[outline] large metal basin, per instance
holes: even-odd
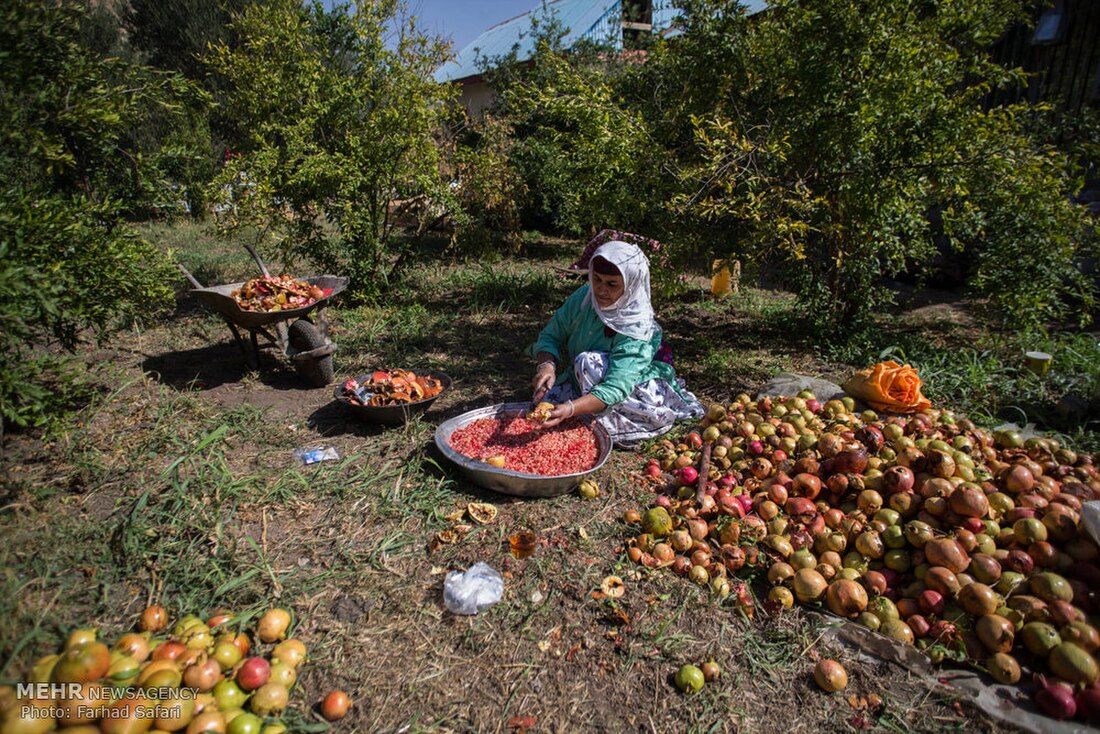
[[[459,453],[450,446],[450,439],[453,432],[481,418],[494,417],[511,417],[525,414],[531,407],[530,403],[504,403],[470,411],[440,424],[435,433],[435,443],[442,454],[457,466],[462,475],[479,486],[505,494],[524,497],[551,497],[567,493],[579,484],[582,480],[600,469],[610,454],[612,443],[609,435],[604,427],[588,418],[590,427],[596,435],[598,451],[596,463],[592,469],[579,473],[554,476],[545,476],[523,473],[492,466]]]

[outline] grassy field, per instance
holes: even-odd
[[[356,704],[336,731],[841,731],[868,727],[883,731],[998,730],[998,726],[896,666],[861,661],[826,635],[820,618],[798,611],[745,617],[732,605],[667,573],[642,570],[625,559],[623,510],[647,505],[647,492],[629,481],[639,455],[616,451],[600,476],[601,498],[518,501],[482,490],[457,478],[431,448],[436,423],[481,405],[528,398],[531,362],[522,351],[576,283],[560,279],[553,268],[571,262],[581,243],[532,236],[516,258],[463,262],[426,241],[423,264],[408,272],[382,304],[333,307],[338,380],[381,365],[444,369],[456,383],[429,413],[401,428],[385,430],[357,423],[332,403],[331,389],[304,389],[286,364],[266,353],[257,373],[246,369],[224,323],[187,297],[182,279],[177,309],[151,328],[133,329],[78,355],[94,388],[86,405],[44,433],[6,435],[0,520],[0,679],[15,680],[39,657],[55,651],[74,627],[99,626],[110,639],[131,628],[144,605],[156,599],[178,615],[232,607],[244,626],[273,604],[293,609],[296,635],[310,646],[310,663],[292,696],[291,729],[314,730],[321,721],[312,707],[330,688],[346,689]],[[678,372],[705,401],[725,401],[785,370],[843,380],[856,367],[890,354],[918,365],[931,398],[992,423],[1005,418],[1054,426],[1083,449],[1098,446],[1088,410],[1097,381],[1096,337],[1085,334],[1020,338],[979,329],[966,301],[920,293],[885,321],[880,339],[843,353],[816,346],[799,334],[789,294],[749,287],[727,301],[712,300],[701,277],[691,277],[655,305],[677,356]],[[253,271],[244,249],[221,242],[203,225],[148,226],[146,234],[177,255],[202,282],[230,282]],[[484,559],[506,576],[504,601],[474,618],[453,617],[441,605],[443,574]],[[815,689],[808,672],[822,654],[848,663],[853,694],[881,696],[884,705],[869,711]],[[433,552],[431,538],[455,524],[447,517],[473,500],[494,503],[499,517]],[[678,694],[670,679],[679,665],[714,658],[724,675],[693,698]],[[1022,370],[1022,347],[1053,352],[1057,369],[1044,380]],[[333,445],[341,460],[303,468],[291,456],[294,447]],[[535,532],[538,549],[526,559],[511,557],[507,538],[522,528]],[[591,596],[610,573],[626,580],[627,594],[619,601]]]

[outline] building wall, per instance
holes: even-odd
[[[1050,102],[1072,112],[1100,104],[1100,0],[1063,0],[1062,7],[1065,14],[1062,35],[1052,43],[1034,44],[1032,27],[1021,26],[1010,31],[992,50],[993,59],[1004,66],[1021,68],[1030,74],[1029,82],[1026,88],[992,95],[989,104],[996,105],[1017,101]],[[1047,6],[1044,2],[1035,11],[1036,20]]]
[[[471,116],[480,116],[484,110],[492,104],[494,97],[494,93],[491,87],[479,77],[461,81],[461,92],[458,100],[466,109]]]

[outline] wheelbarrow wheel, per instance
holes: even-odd
[[[298,352],[311,351],[325,346],[327,342],[325,338],[312,323],[304,319],[299,319],[291,324],[288,331],[288,340],[291,347]],[[334,371],[332,355],[328,354],[316,359],[306,359],[294,360],[299,375],[316,386],[324,386],[330,384],[334,377]]]

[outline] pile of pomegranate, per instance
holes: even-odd
[[[39,659],[16,685],[0,685],[0,733],[25,734],[51,731],[58,727],[72,734],[129,734],[148,731],[237,734],[285,734],[289,727],[280,721],[306,660],[307,648],[299,639],[287,638],[292,616],[286,609],[270,608],[260,617],[250,637],[232,612],[217,609],[204,619],[188,614],[169,627],[169,613],[163,606],[154,603],[142,612],[137,631],[120,635],[110,648],[94,627],[74,629],[61,652]],[[332,690],[318,706],[321,715],[331,722],[343,717],[351,704],[346,694]]]
[[[791,398],[737,398],[730,406],[712,405],[698,430],[657,444],[641,475],[656,494],[645,513],[629,509],[623,519],[641,526],[626,548],[632,561],[652,568],[665,567],[724,596],[740,585],[731,577],[758,574],[770,583],[769,606],[780,609],[798,603],[825,609],[927,653],[934,663],[949,659],[974,665],[1002,684],[1033,683],[1035,704],[1051,717],[1100,721],[1100,632],[1097,627],[1100,552],[1080,521],[1083,503],[1100,498],[1097,457],[1077,453],[1046,437],[1023,438],[1017,431],[990,432],[948,411],[930,410],[913,416],[880,416],[870,409],[859,413],[851,397],[821,403],[807,391]]]

